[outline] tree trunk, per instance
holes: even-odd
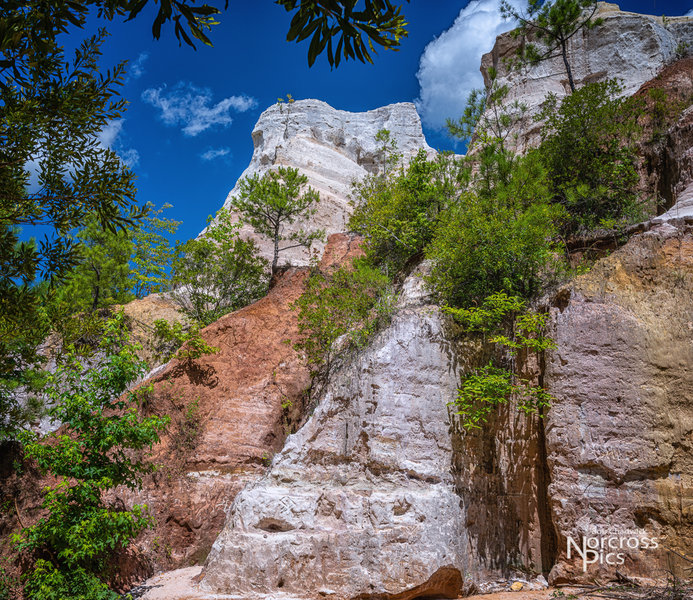
[[[561,44],[562,56],[564,64],[566,70],[571,91],[571,94],[575,92],[575,86],[570,65],[567,56],[567,40],[561,40]]]
[[[279,247],[279,227],[278,224],[275,228],[274,237],[274,251],[271,274],[273,278],[276,273],[278,263]]]

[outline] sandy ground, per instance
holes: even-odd
[[[239,596],[213,594],[200,590],[196,581],[202,570],[201,566],[197,566],[164,573],[153,577],[143,585],[147,588],[144,595],[140,596],[141,600],[246,600]],[[564,589],[560,591],[551,588],[540,591],[524,591],[526,590],[501,592],[465,597],[469,600],[550,600],[567,597],[572,592],[577,598],[581,597],[576,590]],[[274,594],[259,597],[253,600],[306,600],[302,598],[287,594]],[[566,596],[559,596],[561,592]]]

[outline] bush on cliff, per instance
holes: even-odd
[[[388,170],[380,174],[367,177],[355,186],[355,209],[349,224],[350,228],[364,237],[363,248],[369,261],[384,268],[390,275],[395,276],[412,260],[423,256],[424,249],[432,239],[441,214],[456,198],[466,174],[461,163],[449,155],[440,154],[433,160],[428,160],[425,152],[421,149],[408,166]]]
[[[495,182],[493,194],[467,192],[441,216],[435,235],[426,251],[426,256],[434,261],[429,281],[442,301],[449,305],[464,307],[477,304],[492,293],[502,291],[528,299],[540,290],[543,273],[555,259],[557,249],[553,241],[556,234],[556,223],[562,212],[560,207],[550,205],[545,171],[534,155],[517,160],[507,184]]]
[[[188,241],[177,249],[177,254],[173,262],[172,281],[175,287],[173,298],[183,312],[192,319],[204,325],[208,325],[228,313],[238,309],[262,297],[267,291],[267,261],[259,256],[257,247],[253,241],[242,239],[239,232],[240,224],[232,222],[230,213],[223,208],[202,237]]]
[[[335,357],[335,341],[346,334],[346,344],[361,348],[377,329],[389,320],[394,304],[394,295],[390,279],[363,259],[358,259],[351,265],[343,266],[332,274],[326,274],[316,270],[309,277],[305,291],[291,307],[298,312],[299,341],[294,346],[303,355],[315,374],[328,374]]]
[[[642,215],[642,206],[638,196],[637,148],[636,144],[639,132],[638,119],[642,112],[642,104],[635,99],[617,97],[621,90],[615,79],[583,86],[559,102],[555,95],[549,94],[540,117],[545,120],[539,153],[548,171],[554,194],[554,201],[565,207],[568,215],[562,228],[565,234],[582,234],[596,227],[611,229],[616,226],[630,223]]]

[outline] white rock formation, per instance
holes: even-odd
[[[267,476],[238,494],[224,530],[216,540],[207,563],[201,589],[216,593],[233,593],[245,598],[257,594],[320,594],[342,598],[403,594],[402,599],[425,596],[457,597],[467,565],[465,525],[451,470],[452,444],[447,403],[454,398],[458,379],[442,329],[442,320],[436,308],[424,303],[420,285],[405,285],[407,300],[392,322],[356,360],[350,361],[332,377],[324,397],[306,425],[288,439],[282,452],[276,456]]]
[[[308,177],[309,185],[320,193],[321,200],[308,226],[304,223],[297,223],[286,229],[287,234],[299,229],[324,229],[327,235],[345,231],[350,213],[349,198],[353,182],[378,169],[381,160],[375,136],[380,129],[388,129],[400,152],[408,159],[421,149],[432,152],[423,135],[419,116],[412,103],[399,103],[360,113],[337,110],[319,100],[308,99],[286,104],[274,104],[262,113],[253,131],[254,152],[250,163],[240,178],[264,173],[277,166],[287,166],[297,168]],[[308,250],[297,248],[280,254],[280,264],[307,265],[310,258]],[[257,241],[263,256],[272,259],[271,243],[255,234],[251,227],[245,226],[242,233]],[[232,198],[239,192],[238,181],[223,204],[228,207]],[[324,245],[315,243],[314,247],[321,255]]]
[[[636,92],[642,84],[653,78],[663,67],[684,54],[693,52],[693,17],[658,17],[620,11],[618,5],[600,2],[596,17],[603,18],[603,23],[591,30],[582,29],[569,41],[569,58],[576,86],[617,77],[621,82],[625,96]],[[555,93],[560,99],[570,92],[564,65],[560,57],[542,62],[535,66],[526,66],[519,72],[508,66],[507,61],[512,60],[521,41],[509,32],[499,36],[491,52],[482,57],[481,71],[487,84],[489,83],[488,69],[493,66],[497,71],[498,85],[507,85],[509,90],[506,101],[508,105],[516,100],[528,106],[527,116],[512,130],[518,137],[517,145],[519,149],[538,144],[541,124],[533,121],[548,93]]]

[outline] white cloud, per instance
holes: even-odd
[[[97,136],[97,139],[101,145],[107,148],[112,148],[122,129],[124,122],[123,120],[109,120],[102,130]]]
[[[132,61],[129,65],[129,74],[131,78],[136,79],[142,76],[145,73],[144,64],[148,59],[149,55],[146,51],[139,54],[136,60]]]
[[[420,60],[417,76],[420,87],[420,96],[415,102],[425,124],[431,128],[443,129],[447,118],[455,118],[461,115],[466,104],[466,100],[472,89],[483,87],[483,79],[479,70],[482,55],[492,49],[497,35],[513,28],[513,22],[502,19],[500,12],[500,0],[472,0],[460,13],[451,27],[426,46]],[[511,0],[511,4],[516,8],[521,8],[523,4],[520,0]]]
[[[693,17],[693,9],[692,9],[688,11],[684,16],[686,16]]]
[[[207,88],[200,88],[188,83],[180,82],[168,92],[165,85],[159,88],[151,88],[144,91],[141,97],[144,101],[161,110],[161,119],[168,125],[182,125],[182,130],[185,135],[192,137],[214,126],[227,127],[233,122],[230,112],[244,112],[258,105],[254,98],[245,95],[233,96],[223,99],[215,104],[212,103],[212,92]]]
[[[133,148],[129,148],[124,150],[120,150],[117,152],[122,161],[131,169],[135,167],[139,164],[140,158],[139,152]]]
[[[102,130],[97,136],[99,143],[106,148],[109,148],[116,152],[121,159],[128,167],[133,168],[138,165],[140,157],[137,149],[125,147],[119,137],[121,135],[123,126],[125,121],[121,119],[119,120],[109,120]]]
[[[213,160],[217,158],[228,156],[230,153],[230,149],[225,147],[221,148],[211,148],[200,155],[200,158],[205,161],[209,161]]]

